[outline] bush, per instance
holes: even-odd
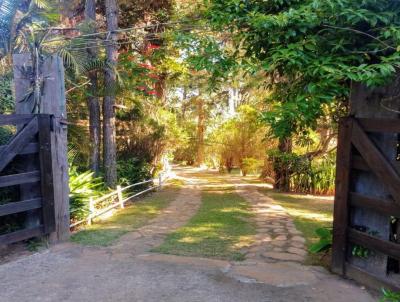
[[[7,126],[9,125],[0,127],[0,145],[4,145],[7,144],[14,134],[15,132],[15,130],[13,126]]]
[[[335,186],[335,171],[336,167],[335,162],[335,154],[333,153],[320,158],[315,158],[311,160],[306,156],[293,153],[284,153],[277,150],[273,150],[269,152],[269,159],[273,164],[274,170],[284,170],[286,169],[290,176],[290,191],[301,193],[322,194],[333,194]]]
[[[151,171],[151,166],[147,163],[136,158],[130,158],[132,159],[118,161],[117,166],[117,170],[119,178],[119,183],[122,185],[127,185],[137,183],[152,178]]]
[[[0,114],[6,114],[10,113],[15,110],[14,109],[15,104],[13,96],[12,87],[12,74],[8,74],[0,77]]]
[[[256,173],[260,170],[263,165],[263,162],[264,161],[253,158],[245,158],[242,160],[241,169],[243,176],[245,176],[250,173],[256,174],[254,173]]]
[[[70,200],[70,212],[71,220],[75,221],[83,219],[89,214],[89,203],[90,197],[96,198],[100,196],[104,191],[103,183],[102,178],[98,178],[94,177],[94,172],[88,171],[81,173],[77,172],[75,168],[71,168],[69,172],[69,182],[70,192],[69,196]]]

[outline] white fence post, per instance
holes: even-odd
[[[162,173],[160,173],[159,176],[159,190],[161,190],[162,186]]]
[[[120,208],[122,208],[123,210],[124,206],[123,199],[122,190],[120,185],[118,185],[117,188],[118,202],[119,200]]]
[[[95,209],[94,206],[94,202],[93,197],[90,197],[89,202],[89,214],[87,222],[88,225],[91,225],[92,223],[92,218],[94,214]]]

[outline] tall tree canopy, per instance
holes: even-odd
[[[393,77],[400,64],[400,54],[398,45],[400,44],[400,2],[395,0],[278,0],[256,0],[252,1],[240,0],[209,0],[208,5],[208,17],[218,29],[229,30],[235,38],[236,45],[241,48],[239,53],[258,65],[265,71],[269,86],[273,92],[269,98],[274,106],[273,110],[264,114],[265,120],[270,124],[275,136],[283,138],[296,132],[311,127],[315,128],[317,119],[323,115],[325,109],[333,104],[345,101],[349,93],[351,81],[359,81],[371,86],[382,85]]]

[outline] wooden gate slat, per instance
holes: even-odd
[[[36,115],[30,114],[10,114],[8,115],[0,115],[0,126],[9,125],[15,125],[24,124],[30,121]]]
[[[351,152],[352,148],[351,141],[352,126],[353,122],[351,118],[345,118],[340,120],[337,154],[336,187],[334,209],[333,247],[332,252],[332,270],[337,273],[342,274],[344,273],[345,262],[346,258],[346,246],[347,238],[346,233],[348,222],[348,198],[350,174]]]
[[[42,225],[37,227],[28,229],[25,229],[11,233],[2,235],[0,237],[0,245],[4,245],[20,241],[39,236],[43,234],[43,229]]]
[[[388,241],[383,240],[368,234],[349,228],[348,233],[349,242],[362,246],[366,248],[381,252],[394,258],[400,260],[400,245],[396,243]]]
[[[31,172],[22,173],[10,175],[0,177],[0,188],[3,187],[18,185],[28,183],[40,182],[40,171],[33,171]]]
[[[38,123],[40,128],[39,137],[40,151],[39,158],[40,156],[41,177],[41,186],[43,202],[42,205],[42,214],[44,229],[44,233],[48,234],[55,231],[55,217],[54,194],[54,187],[52,159],[51,144],[51,117],[48,115],[43,115],[39,117]]]
[[[19,155],[24,155],[38,153],[39,151],[39,147],[38,143],[30,143],[24,147],[18,154]],[[0,146],[0,153],[4,151],[7,146]]]
[[[351,192],[350,195],[350,205],[354,207],[368,208],[381,213],[388,216],[388,217],[393,216],[400,217],[400,207],[391,200],[383,200],[378,198],[365,196],[357,193]]]
[[[371,171],[371,170],[365,161],[361,156],[357,155],[353,155],[352,158],[352,168],[357,169],[355,170],[366,171]]]
[[[0,171],[2,171],[11,161],[15,156],[19,154],[30,141],[30,140],[38,131],[38,125],[37,118],[35,117],[21,130],[17,134],[0,153]]]
[[[390,119],[386,119],[366,118],[358,118],[357,120],[363,129],[367,132],[372,132],[391,133],[400,133],[400,120]]]
[[[3,216],[18,213],[27,211],[40,208],[42,205],[42,199],[40,198],[34,198],[36,199],[24,200],[25,201],[12,202],[8,204],[2,205],[0,207],[0,217]]]
[[[353,120],[353,125],[352,142],[373,172],[375,173],[377,177],[381,179],[382,181],[387,187],[390,193],[397,204],[400,204],[400,178],[396,171],[379,150],[360,126],[357,121]]]

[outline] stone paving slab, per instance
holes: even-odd
[[[270,197],[266,196],[250,186],[242,186],[236,188],[237,193],[246,199],[251,205],[251,209],[255,214],[254,221],[257,230],[257,234],[254,238],[255,243],[244,250],[247,259],[271,261],[292,261],[302,263],[307,255],[305,244],[305,240],[301,232],[297,230],[291,217],[283,207],[274,203]]]

